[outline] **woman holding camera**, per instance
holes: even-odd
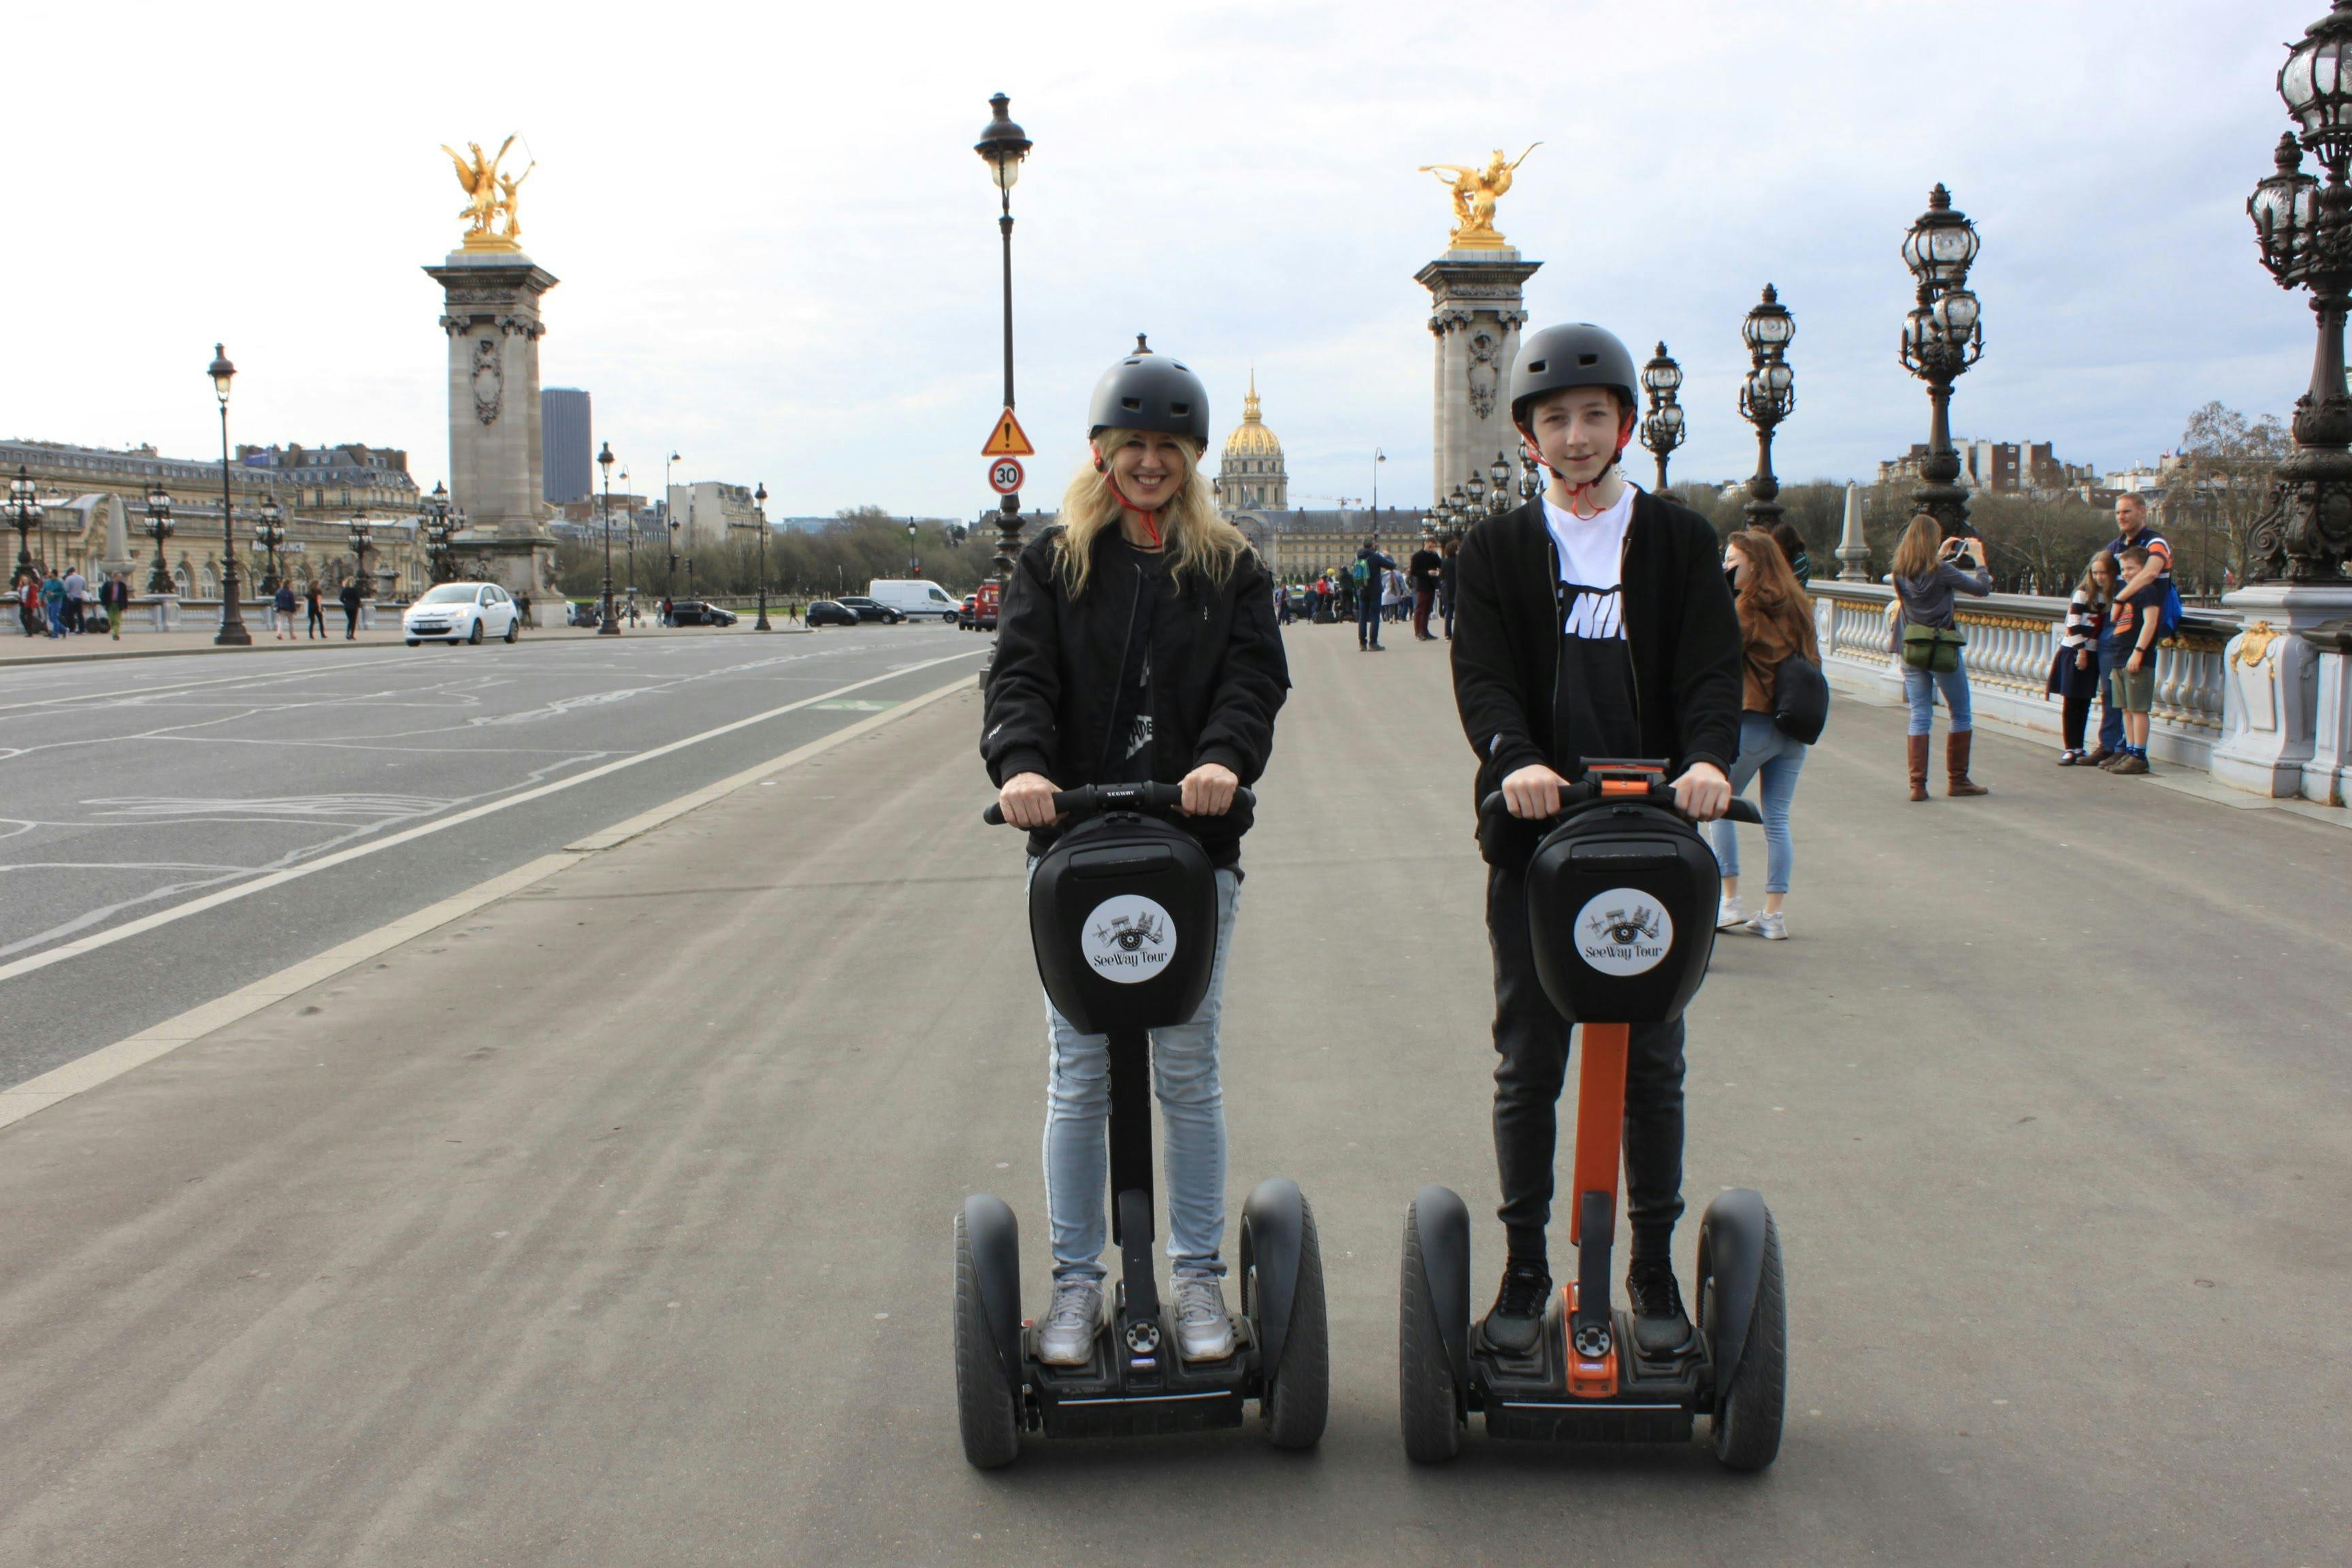
[[[1988,595],[1991,585],[1979,538],[1962,536],[1942,541],[1937,520],[1923,512],[1912,519],[1895,552],[1890,581],[1896,594],[1895,647],[1901,655],[1909,716],[1907,740],[1910,801],[1927,801],[1934,696],[1940,689],[1950,717],[1947,743],[1948,794],[1954,797],[1982,795],[1990,792],[1969,779],[1972,720],[1963,645],[1957,625],[1956,595]]]

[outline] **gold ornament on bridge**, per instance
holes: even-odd
[[[1507,242],[1493,226],[1497,199],[1511,188],[1514,172],[1541,142],[1531,144],[1517,160],[1507,162],[1504,152],[1497,148],[1484,169],[1448,164],[1423,165],[1418,172],[1434,173],[1450,189],[1457,220],[1451,233],[1451,249],[1508,248]]]
[[[441,149],[451,157],[467,201],[457,216],[468,222],[461,247],[467,251],[520,252],[519,187],[535,167],[535,160],[519,175],[501,174],[499,165],[519,137],[510,134],[495,155],[485,158],[480,143],[469,142],[470,159],[444,144]]]

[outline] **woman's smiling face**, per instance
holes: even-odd
[[[1133,505],[1146,510],[1157,510],[1173,500],[1186,479],[1188,464],[1185,449],[1175,437],[1159,433],[1133,433],[1106,455],[1117,489]]]

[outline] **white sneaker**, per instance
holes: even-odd
[[[1739,925],[1746,921],[1747,916],[1740,898],[1735,896],[1722,899],[1719,907],[1717,929],[1723,930]]]
[[[1048,1365],[1082,1366],[1091,1362],[1094,1342],[1102,1317],[1102,1294],[1099,1285],[1087,1279],[1058,1284],[1039,1334],[1039,1358]]]
[[[1180,1356],[1186,1362],[1219,1361],[1232,1355],[1234,1343],[1231,1321],[1223,1300],[1219,1281],[1213,1278],[1185,1278],[1174,1282],[1174,1304]]]
[[[1748,930],[1767,941],[1786,941],[1785,913],[1775,911],[1761,912],[1745,923]]]

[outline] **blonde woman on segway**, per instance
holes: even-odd
[[[1091,400],[1087,459],[1065,493],[1059,525],[1024,549],[1007,588],[986,700],[982,749],[1006,821],[1029,830],[1032,864],[1055,838],[1055,793],[1097,783],[1154,782],[1181,784],[1187,825],[1216,864],[1220,938],[1207,995],[1191,1024],[1151,1033],[1151,1068],[1164,1130],[1169,1241],[1179,1352],[1186,1362],[1219,1361],[1234,1349],[1222,1292],[1227,1146],[1219,1069],[1221,1001],[1240,878],[1238,833],[1218,829],[1239,788],[1264,772],[1288,681],[1268,574],[1238,531],[1220,517],[1200,463],[1210,432],[1207,390],[1196,374],[1139,341],[1137,350],[1105,374]],[[1043,1152],[1055,1289],[1039,1332],[1039,1358],[1055,1365],[1085,1364],[1104,1315],[1109,1037],[1078,1033],[1047,1000],[1050,1067]]]

